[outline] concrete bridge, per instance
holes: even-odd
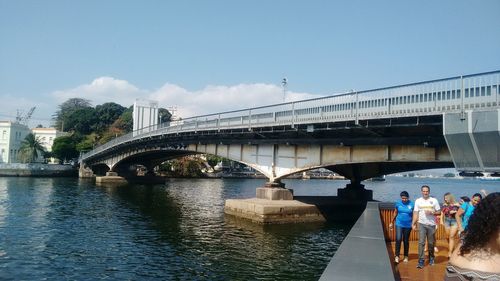
[[[80,159],[81,168],[89,167],[96,172],[109,170],[124,175],[134,163],[144,165],[151,171],[156,166],[167,160],[182,156],[196,154],[212,154],[243,163],[263,173],[269,180],[267,187],[283,187],[280,180],[291,174],[321,167],[327,168],[348,178],[352,182],[344,189],[339,191],[339,196],[354,199],[371,199],[371,193],[363,188],[362,181],[377,176],[411,170],[451,167],[467,172],[483,172],[500,173],[500,71],[482,73],[357,92],[353,92],[313,99],[193,117],[161,124],[154,124],[113,140],[83,155]],[[285,199],[292,195],[281,192],[275,193],[257,189],[258,197]]]

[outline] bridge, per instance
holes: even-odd
[[[435,168],[454,167],[466,173],[488,172],[497,175],[500,171],[500,71],[495,71],[369,90],[339,94],[325,97],[192,117],[138,129],[129,134],[119,137],[82,155],[79,161],[82,169],[107,170],[122,174],[126,173],[133,164],[143,164],[149,171],[166,160],[192,154],[210,154],[224,157],[247,165],[263,173],[269,180],[267,187],[283,187],[281,179],[295,173],[323,167],[342,175],[352,182],[344,189],[339,190],[339,196],[354,198],[368,198],[372,195],[363,188],[362,181],[376,176],[405,171]],[[271,193],[257,189],[258,197],[272,199],[277,197],[283,199],[290,195]]]

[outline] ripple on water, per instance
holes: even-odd
[[[225,199],[253,196],[261,181],[249,180],[170,180],[164,185],[131,185],[119,188],[100,188],[86,181],[71,179],[46,179],[0,178],[0,279],[27,280],[38,279],[85,280],[248,280],[317,280],[351,225],[322,224],[262,226],[224,216],[223,209]]]

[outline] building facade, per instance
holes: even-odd
[[[31,131],[26,125],[21,124],[17,122],[5,121],[0,121],[0,163],[20,163],[19,155],[20,156],[19,150],[22,142]]]
[[[157,101],[141,100],[137,99],[134,103],[133,110],[133,129],[134,135],[143,129],[148,130],[155,130],[159,122],[158,103]]]
[[[35,136],[37,139],[38,137],[41,142],[42,145],[48,153],[52,151],[52,147],[55,138],[66,135],[66,133],[58,131],[54,128],[33,128],[31,131]],[[41,160],[42,161],[44,160],[41,154],[37,162]],[[55,159],[50,158],[51,163],[55,162]]]
[[[54,128],[34,128],[30,131],[36,136],[34,137],[39,137],[40,140],[45,150],[49,152],[52,151],[52,146],[55,138],[66,135],[65,133],[58,131]]]

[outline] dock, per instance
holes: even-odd
[[[443,280],[448,260],[448,246],[443,225],[439,225],[436,234],[436,245],[438,250],[435,254],[435,266],[428,265],[427,252],[424,269],[416,268],[418,260],[418,231],[412,231],[410,239],[409,262],[403,262],[402,251],[399,264],[394,264],[395,240],[395,229],[390,230],[389,226],[392,216],[394,207],[392,203],[368,202],[366,208],[340,246],[323,273],[320,280],[335,280],[339,281],[362,280],[390,280],[417,281]]]

